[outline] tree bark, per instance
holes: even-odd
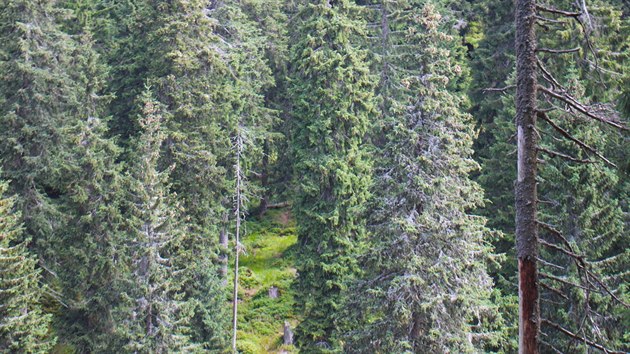
[[[220,259],[221,266],[220,275],[224,285],[227,285],[228,279],[228,249],[229,245],[227,228],[228,226],[228,219],[229,217],[227,211],[223,216],[223,223],[220,230],[219,235],[219,240],[221,248],[221,252]]]
[[[269,200],[269,162],[270,144],[269,140],[266,140],[263,147],[262,168],[261,184],[262,190],[262,195],[260,200],[260,204],[258,210],[257,215],[262,216],[267,212]]]
[[[536,105],[537,83],[535,23],[536,19],[536,5],[535,0],[516,0],[516,68],[517,72],[516,111],[516,122],[518,147],[517,176],[515,195],[516,219],[516,241],[519,277],[519,354],[538,354],[538,338],[540,330],[540,317],[537,261],[538,255],[538,234],[536,218],[537,206],[537,137],[536,126],[537,110]]]
[[[233,353],[237,353],[237,329],[238,297],[239,265],[240,241],[241,220],[242,214],[241,206],[243,206],[242,183],[241,157],[243,149],[243,143],[240,131],[237,136],[236,149],[236,163],[235,167],[236,183],[236,200],[235,211],[236,223],[235,227],[234,264],[233,304],[232,333],[232,349]]]

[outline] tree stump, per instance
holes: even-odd
[[[269,288],[268,293],[269,297],[273,299],[279,298],[278,297],[278,288],[274,286],[273,286]]]
[[[284,324],[284,330],[283,341],[284,345],[293,345],[293,333],[291,329],[290,323],[287,321],[285,321]]]

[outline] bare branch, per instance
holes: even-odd
[[[563,16],[576,18],[582,15],[582,13],[580,12],[570,12],[557,9],[549,7],[539,4],[536,5],[536,6],[538,10]]]
[[[545,282],[540,282],[541,286],[547,289],[563,298],[568,301],[569,299],[569,297],[560,290],[552,287],[550,285],[543,283]]]
[[[575,143],[584,149],[592,153],[601,159],[607,164],[614,168],[618,167],[613,163],[607,159],[596,150],[590,146],[580,140],[576,138],[567,131],[556,124],[543,112],[539,110],[538,117],[542,119],[552,126],[555,130],[559,132],[561,135]]]
[[[611,120],[597,115],[589,111],[587,107],[582,104],[570,95],[566,93],[560,93],[553,90],[540,85],[538,85],[538,89],[549,96],[559,100],[565,103],[579,112],[583,114],[588,117],[614,127],[618,129],[626,131],[630,129],[620,123]]]
[[[570,243],[566,238],[561,232],[551,225],[540,221],[536,221],[538,225],[551,233],[562,240],[569,250],[573,252],[573,249]]]
[[[582,285],[574,283],[565,279],[549,274],[541,272],[540,273],[540,277],[545,278],[562,283],[571,286],[581,289],[586,290],[588,289]]]
[[[577,47],[576,48],[566,49],[558,49],[542,48],[538,48],[537,47],[536,52],[540,52],[556,54],[560,54],[571,53],[580,51],[581,48]]]
[[[550,348],[554,353],[559,354],[565,354],[565,353],[559,350],[549,343],[541,339],[539,339],[540,343]]]
[[[566,268],[550,262],[546,261],[543,259],[539,257],[536,257],[536,260],[542,264],[543,266],[547,266],[558,269],[566,271]]]
[[[542,152],[546,153],[552,157],[559,157],[573,162],[580,163],[593,163],[593,161],[592,160],[584,159],[579,159],[565,154],[542,147],[539,146],[537,149]]]
[[[516,85],[511,85],[507,86],[499,88],[486,88],[481,91],[485,92],[503,92],[512,89],[516,88]]]
[[[563,25],[567,23],[565,21],[557,20],[549,18],[543,16],[537,15],[536,18],[541,21],[546,22],[548,22],[556,24],[561,24]],[[543,24],[539,24],[542,26],[543,26]],[[544,27],[546,27],[545,25]]]
[[[622,305],[627,308],[630,308],[630,305],[626,303],[622,300],[617,297],[599,278],[598,276],[597,276],[589,270],[587,270],[588,274],[590,274],[595,280],[605,291],[607,293],[615,300]]]
[[[583,260],[584,256],[575,253],[571,251],[565,249],[557,245],[549,243],[541,239],[542,240],[539,240],[540,244],[552,249],[559,251],[571,257],[579,260]],[[584,265],[580,265],[581,268],[584,268]]]
[[[555,329],[570,337],[585,343],[592,347],[600,350],[606,353],[617,354],[624,354],[625,352],[608,349],[597,343],[582,336],[582,337],[564,328],[558,324],[554,322],[550,321],[546,319],[541,320],[542,323]]]
[[[561,88],[562,86],[555,78],[545,67],[541,61],[537,57],[537,66],[540,68],[543,73],[543,78],[551,84],[552,86]]]

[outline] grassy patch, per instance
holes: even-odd
[[[241,289],[239,293],[242,301],[239,305],[238,347],[240,353],[256,354],[261,353],[294,352],[294,348],[282,345],[283,324],[286,320],[294,324],[298,321],[293,311],[294,299],[291,284],[296,275],[293,266],[293,254],[292,250],[297,240],[294,223],[291,218],[288,210],[281,210],[270,210],[262,219],[248,221],[246,227],[247,233],[243,240],[246,254],[242,254],[239,271],[242,275],[239,282]],[[270,298],[268,292],[271,287],[278,288],[278,298],[274,299]]]

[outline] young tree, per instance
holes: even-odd
[[[19,214],[14,209],[14,198],[4,197],[9,185],[5,182],[0,182],[0,351],[5,352],[36,353],[48,353],[55,343],[55,339],[50,336],[49,329],[52,315],[43,313],[40,302],[43,292],[41,281],[40,272],[37,268],[37,260],[29,252],[26,246],[28,240],[23,240],[21,235],[22,229],[19,224]]]
[[[375,131],[383,145],[378,151],[377,180],[374,187],[375,206],[370,219],[372,230],[364,263],[368,273],[353,290],[358,296],[351,300],[352,308],[360,308],[359,315],[363,317],[352,332],[345,350],[352,352],[470,352],[483,349],[484,345],[497,339],[483,328],[484,315],[496,316],[488,302],[492,283],[486,272],[485,263],[490,256],[490,246],[484,238],[491,233],[485,227],[485,219],[471,214],[470,210],[481,205],[483,196],[480,187],[468,177],[478,166],[472,159],[473,126],[471,117],[463,112],[464,98],[456,93],[457,77],[465,75],[457,60],[455,38],[447,33],[444,19],[437,11],[434,4],[411,1],[382,1],[379,8],[381,15],[381,60],[383,72],[380,91],[382,102],[382,131]]]
[[[337,348],[342,324],[338,313],[347,295],[347,282],[359,272],[356,255],[365,237],[364,207],[369,195],[371,164],[367,152],[365,139],[370,123],[369,118],[374,109],[373,94],[376,79],[369,72],[366,51],[360,48],[365,42],[365,22],[359,14],[360,9],[354,1],[344,0],[339,1],[317,0],[307,2],[301,6],[293,30],[291,59],[293,64],[290,73],[294,123],[292,134],[297,190],[294,202],[294,210],[298,226],[298,249],[297,262],[298,276],[296,284],[298,306],[304,317],[296,330],[297,344],[305,350],[322,350],[326,347]]]

